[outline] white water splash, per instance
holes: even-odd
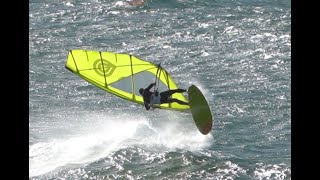
[[[90,117],[81,117],[85,119],[78,122],[83,124],[78,127],[88,126],[86,131],[73,129],[74,136],[65,138],[53,139],[47,141],[34,144],[29,146],[29,176],[31,177],[40,175],[54,170],[59,167],[69,164],[76,164],[89,163],[105,157],[122,148],[137,145],[149,149],[160,151],[179,148],[180,149],[194,150],[201,149],[209,145],[212,140],[212,135],[204,136],[198,131],[193,123],[192,119],[184,119],[176,112],[168,112],[164,113],[155,111],[153,119],[156,123],[151,124],[147,117],[135,115],[122,114],[122,115],[115,116],[96,114],[90,114]],[[132,116],[140,117],[140,119],[134,119]]]

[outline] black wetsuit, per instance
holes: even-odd
[[[184,102],[174,98],[170,98],[171,95],[175,93],[179,93],[186,92],[186,90],[182,89],[175,89],[166,91],[160,93],[160,102],[161,104],[166,103],[171,103],[176,102],[183,105],[188,105],[188,103],[186,102]],[[146,110],[149,110],[150,108],[150,99],[153,92],[150,92],[150,90],[155,84],[156,83],[151,83],[144,91],[142,96],[143,96],[144,103]]]
[[[145,89],[143,93],[143,97],[144,103],[146,110],[149,110],[150,108],[150,98],[153,93],[154,92],[150,92],[150,90],[155,84],[153,83],[151,84]]]

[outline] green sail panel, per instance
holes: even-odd
[[[88,82],[114,95],[129,101],[140,104],[143,104],[143,99],[139,92],[139,88],[145,88],[155,81],[158,70],[159,81],[158,86],[158,91],[160,92],[171,89],[176,89],[178,88],[172,77],[168,74],[166,70],[162,68],[159,70],[156,64],[143,60],[129,54],[122,54],[110,52],[106,52],[87,50],[69,50],[68,57],[65,66],[66,68]],[[159,106],[157,108],[182,111],[189,110],[189,105],[181,105],[177,103],[166,103]],[[182,101],[188,102],[187,98],[181,93],[176,93],[171,96]]]

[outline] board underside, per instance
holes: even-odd
[[[188,90],[189,104],[192,115],[197,128],[201,133],[205,135],[209,133],[211,131],[212,127],[212,121],[213,119],[209,105],[201,91],[194,85],[191,85]]]

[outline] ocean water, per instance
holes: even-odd
[[[29,0],[29,179],[35,180],[56,179],[228,179],[291,179],[291,1],[287,0],[149,0],[144,5],[136,7],[119,0]],[[193,84],[197,85],[204,94],[210,106],[214,119],[212,131],[207,135],[203,135],[196,129],[191,114],[164,110],[146,111],[143,106],[131,103],[110,94],[88,83],[66,69],[65,64],[70,49],[81,49],[127,53],[155,63],[161,63],[181,88],[187,88]]]

